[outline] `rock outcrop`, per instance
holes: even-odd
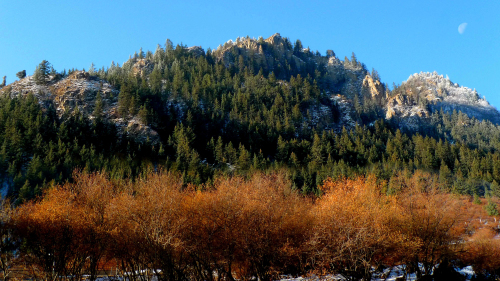
[[[149,60],[144,58],[145,59],[138,59],[132,66],[132,74],[135,75],[144,76],[151,73],[153,71],[154,67],[154,63]]]
[[[465,87],[452,82],[448,77],[444,77],[435,72],[431,73],[421,73],[412,74],[408,80],[402,83],[398,94],[387,99],[386,110],[386,119],[398,118],[402,125],[405,126],[406,119],[417,117],[423,119],[427,118],[434,112],[442,110],[445,112],[451,113],[455,110],[466,114],[471,117],[481,120],[487,119],[496,124],[500,124],[500,114],[497,109],[490,105],[485,98],[480,98],[476,90]],[[411,121],[412,127],[415,122]]]
[[[382,104],[382,103],[385,98],[385,89],[381,82],[378,80],[374,80],[372,76],[367,74],[363,80],[362,85],[363,88],[362,91],[366,91],[366,95],[367,93],[371,99],[375,100],[378,105]]]
[[[113,123],[117,126],[118,131],[133,136],[136,140],[140,142],[148,140],[152,143],[159,142],[158,134],[148,126],[139,122],[134,116],[125,119],[120,117],[117,112],[119,91],[108,82],[90,74],[84,71],[75,71],[63,79],[57,80],[52,76],[47,85],[37,85],[32,76],[28,76],[5,87],[0,90],[0,95],[9,95],[10,97],[23,96],[27,95],[31,93],[39,100],[42,106],[52,103],[55,107],[58,115],[61,119],[64,115],[72,114],[77,110],[83,113],[93,119],[98,92],[102,102],[102,118]],[[141,65],[148,66],[147,62]],[[139,70],[144,72],[144,68]]]

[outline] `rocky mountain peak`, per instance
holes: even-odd
[[[447,76],[440,75],[436,72],[428,73],[430,72],[424,73],[422,72],[411,75],[403,84],[414,85],[422,94],[423,92],[429,101],[437,100],[437,101],[441,100],[445,102],[486,107],[491,107],[485,98],[480,98],[476,90],[465,87],[452,82]]]
[[[265,39],[265,43],[266,42],[273,45],[277,45],[283,42],[281,41],[283,40],[280,34],[281,33],[276,33],[269,37],[270,38]]]
[[[488,103],[485,98],[481,98],[475,89],[471,89],[454,83],[446,76],[440,75],[436,72],[420,72],[412,75],[395,91],[393,96],[388,98],[386,108],[386,118],[389,119],[396,117],[402,118],[415,116],[422,117],[428,117],[433,112],[442,110],[449,113],[456,111],[461,111],[469,116],[481,120],[487,119],[494,123],[500,123],[500,112]]]

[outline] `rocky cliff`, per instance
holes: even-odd
[[[392,96],[388,97],[386,105],[386,119],[397,118],[401,124],[402,127],[415,128],[434,112],[443,110],[445,112],[451,113],[454,111],[459,111],[480,120],[487,120],[500,125],[500,112],[488,103],[485,98],[481,98],[475,89],[471,89],[454,83],[447,77],[440,75],[435,72],[431,73],[421,73],[412,74],[399,88],[394,90]]]
[[[102,109],[102,118],[107,121],[114,123],[120,132],[133,136],[137,141],[142,142],[148,139],[153,143],[159,141],[157,133],[148,126],[140,122],[136,116],[130,116],[126,118],[121,117],[117,114],[119,89],[117,89],[108,82],[90,74],[84,71],[76,71],[61,80],[56,77],[50,77],[47,85],[40,85],[36,84],[32,76],[28,76],[5,87],[0,90],[0,95],[9,95],[10,97],[23,96],[33,94],[40,102],[44,106],[52,104],[55,108],[60,119],[66,114],[73,114],[77,110],[88,116],[90,120],[95,119],[94,112],[98,95],[99,93]],[[134,66],[138,72],[143,71],[148,64]]]

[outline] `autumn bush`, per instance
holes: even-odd
[[[462,262],[465,264],[471,265],[475,271],[484,275],[492,275],[500,278],[500,240],[494,238],[499,233],[489,228],[483,228],[479,232],[472,236],[464,251],[461,256]]]
[[[462,250],[464,239],[469,229],[461,201],[452,195],[444,192],[440,189],[433,177],[417,171],[411,178],[405,180],[405,188],[395,195],[399,209],[393,227],[399,231],[408,241],[412,241],[414,246],[407,249],[404,255],[400,257],[400,262],[405,265],[408,272],[415,272],[418,278],[431,274],[437,265],[445,261],[456,260],[457,254]]]
[[[87,263],[88,248],[85,242],[88,238],[91,228],[84,219],[85,215],[82,209],[72,206],[74,196],[66,188],[50,191],[42,201],[35,203],[28,203],[17,209],[14,217],[16,234],[23,238],[22,249],[23,257],[27,264],[31,274],[36,279],[57,280],[59,276],[82,276]]]
[[[379,266],[393,264],[391,253],[395,253],[401,248],[408,248],[415,245],[403,245],[404,236],[395,229],[391,228],[390,222],[398,211],[398,206],[394,199],[381,194],[380,189],[374,177],[366,178],[361,177],[353,180],[349,179],[333,181],[329,180],[324,183],[322,189],[325,194],[317,201],[312,211],[315,219],[314,228],[314,235],[308,243],[311,250],[310,254],[316,269],[323,273],[332,272],[340,274],[347,278],[370,280],[375,270],[379,269]]]
[[[117,259],[122,270],[129,279],[134,280],[140,279],[143,274],[157,274],[160,279],[171,280],[186,279],[185,244],[182,238],[182,228],[185,221],[185,214],[183,210],[183,202],[182,181],[178,175],[169,173],[151,174],[133,184],[129,184],[114,198],[108,204],[108,221],[110,230],[108,233],[112,242],[108,249],[108,257]]]
[[[259,174],[248,180],[237,177],[226,179],[218,179],[214,184],[214,188],[204,192],[193,192],[186,202],[186,213],[188,217],[185,226],[185,240],[191,247],[189,252],[194,266],[197,279],[212,280],[216,271],[216,276],[222,276],[230,279],[237,278],[249,279],[256,276],[263,280],[269,280],[281,273],[299,273],[303,266],[304,259],[302,253],[302,247],[307,239],[306,234],[311,222],[308,211],[310,205],[308,200],[304,200],[299,194],[291,189],[291,184],[280,174],[270,176]]]
[[[486,214],[483,207],[472,204],[469,199],[448,194],[440,190],[436,180],[418,171],[411,176],[403,175],[392,182],[390,196],[385,188],[386,184],[373,177],[360,177],[352,179],[326,180],[320,188],[321,196],[309,197],[295,190],[284,173],[265,174],[257,173],[247,178],[237,177],[219,177],[210,185],[195,186],[185,185],[180,174],[164,171],[148,174],[133,181],[112,181],[103,173],[75,174],[75,182],[51,188],[38,200],[26,203],[12,210],[4,206],[3,229],[12,234],[13,240],[22,241],[18,257],[27,264],[34,279],[56,280],[71,276],[78,279],[87,274],[94,280],[106,262],[116,264],[122,275],[130,280],[149,280],[154,276],[161,280],[246,280],[257,278],[264,280],[275,279],[284,274],[297,275],[335,273],[352,280],[368,280],[385,269],[401,264],[408,274],[415,272],[419,279],[438,271],[444,272],[443,265],[473,265],[478,272],[496,273],[500,267],[499,244],[494,238],[497,230],[492,224],[486,229],[480,218]]]

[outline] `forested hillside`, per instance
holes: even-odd
[[[469,96],[453,104],[461,92],[452,89],[452,83],[438,85],[425,77],[420,80],[414,79],[390,89],[384,84],[376,70],[369,71],[354,55],[341,61],[331,49],[325,55],[304,47],[300,40],[293,43],[277,34],[267,39],[238,38],[235,42],[229,41],[215,50],[204,51],[201,47],[174,46],[170,40],[152,52],[138,51],[122,65],[113,63],[109,68],[57,71],[45,60],[38,66],[33,76],[18,75],[20,80],[0,89],[0,171],[7,196],[23,201],[36,197],[50,186],[72,180],[72,170],[103,171],[116,179],[133,178],[160,168],[180,172],[184,184],[210,184],[218,174],[250,176],[258,171],[286,170],[295,189],[307,194],[320,194],[318,187],[327,177],[348,177],[372,174],[387,182],[385,189],[389,193],[397,189],[396,177],[422,170],[438,175],[441,187],[451,193],[500,196],[500,127],[494,123],[498,111],[488,108],[491,118],[476,119],[477,104],[489,107],[463,89]]]
[[[213,50],[176,45],[169,40],[153,52],[139,50],[122,65],[112,63],[109,68],[58,71],[47,61],[42,61],[31,76],[20,70],[17,82],[0,87],[0,178],[3,184],[0,211],[0,275],[6,279],[60,280],[107,277],[135,280],[274,280],[285,277],[314,275],[357,280],[387,280],[388,276],[428,280],[466,280],[456,269],[471,266],[474,280],[494,280],[500,276],[499,210],[500,183],[500,113],[475,91],[456,84],[436,73],[419,73],[390,89],[374,69],[370,70],[353,55],[340,60],[331,49],[325,55],[276,34],[266,39],[237,38]]]

